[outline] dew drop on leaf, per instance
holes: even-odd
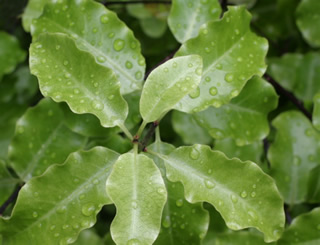
[[[213,86],[213,88],[212,86],[209,90],[210,95],[215,96],[218,92],[217,88]]]
[[[205,180],[204,182],[206,187],[209,189],[213,189],[215,187],[215,183],[214,183],[209,180]]]
[[[231,197],[231,199],[233,203],[237,203],[238,201],[238,200],[237,196],[232,194]]]
[[[82,211],[81,209],[83,215],[87,216],[91,216],[93,213],[94,215],[94,213],[96,209],[94,204],[92,203],[88,203],[86,204],[82,207]]]
[[[198,86],[196,89],[192,91],[189,95],[190,98],[194,99],[200,96],[200,89]]]
[[[137,239],[130,239],[127,243],[127,245],[140,245],[140,241]]]
[[[125,65],[127,69],[131,69],[133,66],[131,62],[130,61],[126,61]]]
[[[37,212],[33,212],[32,216],[35,218],[39,217],[38,216],[38,213]]]
[[[189,155],[191,159],[196,160],[199,158],[200,154],[198,150],[194,148],[193,147]]]
[[[103,63],[106,61],[105,57],[101,56],[97,56],[99,57],[97,58],[98,62]]]
[[[234,78],[233,74],[228,73],[228,74],[225,75],[225,81],[229,83],[233,81],[234,79]]]
[[[176,206],[178,207],[182,207],[183,205],[183,200],[182,199],[178,199],[176,202]]]
[[[118,52],[122,50],[123,49],[125,45],[125,41],[121,39],[116,39],[114,42],[113,46],[114,50]]]
[[[91,105],[92,105],[93,109],[95,109],[99,111],[103,110],[104,109],[104,105],[100,102],[96,100],[94,100]]]
[[[133,209],[137,209],[138,205],[136,201],[133,201],[131,204],[131,205]]]
[[[103,14],[105,15],[101,15],[100,20],[102,24],[107,24],[109,22],[109,18],[107,14]]]
[[[171,225],[170,217],[168,216],[166,216],[163,221],[162,224],[163,227],[165,228],[169,228]]]
[[[240,195],[241,195],[242,198],[246,198],[247,196],[247,192],[246,191],[242,191]]]

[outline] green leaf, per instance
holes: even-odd
[[[11,175],[8,171],[6,167],[4,162],[0,160],[0,206],[6,201],[13,192],[16,185],[18,184],[19,180],[12,177]]]
[[[178,57],[170,60],[155,69],[148,77],[144,85],[140,101],[140,112],[145,122],[149,122],[154,121],[162,117],[170,110],[186,95],[192,91],[196,91],[201,78],[202,68],[202,60],[200,56],[194,55],[188,55],[190,56]]]
[[[75,241],[80,231],[93,226],[96,220],[96,214],[101,210],[102,206],[111,202],[105,191],[105,184],[113,164],[118,159],[118,154],[105,148],[98,147],[88,151],[82,151],[71,154],[63,165],[55,165],[51,167],[40,177],[31,179],[21,190],[11,218],[4,220],[0,223],[0,230],[4,240],[4,244],[12,245],[21,244],[32,244],[36,245],[51,244],[67,244]]]
[[[174,182],[181,181],[185,189],[185,196],[188,201],[192,203],[199,202],[207,202],[213,205],[222,216],[230,229],[237,230],[249,227],[254,227],[263,232],[265,241],[269,242],[277,240],[280,236],[284,225],[285,219],[283,209],[283,202],[272,178],[267,175],[255,164],[249,161],[243,162],[236,158],[228,159],[223,153],[216,151],[212,151],[209,146],[198,145],[186,146],[178,148],[167,156],[161,154],[161,158],[165,161],[168,179]],[[271,212],[274,215],[270,216]]]
[[[208,211],[204,210],[201,203],[191,204],[185,199],[183,186],[180,182],[171,183],[165,176],[165,169],[163,160],[155,156],[149,154],[157,165],[161,170],[168,194],[167,202],[162,213],[162,225],[160,233],[154,244],[159,245],[166,244],[164,245],[187,244],[201,244],[201,241],[207,231],[209,223]],[[168,154],[174,150],[174,146],[162,142],[158,140],[147,148],[149,149],[164,154]]]
[[[160,38],[164,34],[167,29],[167,25],[166,21],[158,19],[153,17],[153,18],[144,19],[140,20],[140,24],[142,29],[149,37],[154,38]]]
[[[22,16],[22,23],[23,27],[26,32],[30,32],[31,24],[33,20],[41,16],[44,6],[50,1],[54,1],[52,0],[29,0],[27,5]]]
[[[269,132],[269,124],[267,118],[268,113],[276,108],[278,103],[278,97],[273,87],[264,80],[258,77],[254,77],[253,79],[249,80],[239,96],[231,100],[229,104],[219,108],[215,108],[211,107],[204,111],[194,114],[195,119],[213,138],[218,139],[230,138],[234,139],[237,145],[241,146],[252,143],[258,140],[261,140],[267,136]]]
[[[320,201],[320,177],[319,179],[320,173],[320,165],[318,165],[318,166],[312,169],[308,177],[308,189],[307,196],[306,198],[309,203],[319,203]]]
[[[26,113],[19,119],[16,125],[16,131],[9,148],[9,155],[10,165],[16,172],[20,178],[26,181],[30,179],[31,177],[40,175],[51,165],[55,163],[62,163],[70,153],[79,149],[84,145],[85,138],[79,135],[74,133],[64,125],[63,118],[63,114],[58,105],[49,99],[43,99],[38,105],[33,108],[28,109]]]
[[[86,52],[80,50],[76,47],[75,42],[63,34],[43,34],[37,38],[37,42],[32,43],[30,50],[30,60],[31,72],[38,77],[41,91],[46,96],[52,97],[57,102],[63,101],[67,102],[72,111],[79,114],[90,113],[98,117],[103,127],[112,127],[123,123],[127,115],[128,111],[127,104],[120,94],[120,85],[118,81],[111,70],[97,64],[92,56]]]
[[[320,131],[320,92],[318,92],[314,97],[313,101],[314,103],[313,114],[312,121],[315,128]]]
[[[26,56],[26,52],[20,48],[19,42],[18,42],[17,38],[5,32],[1,31],[0,32],[0,81],[1,83],[2,75],[10,73],[15,69],[16,65],[24,60]]]
[[[166,201],[167,193],[159,170],[151,159],[144,155],[137,155],[132,153],[121,155],[114,165],[113,169],[108,179],[106,188],[108,194],[114,203],[117,209],[117,213],[111,225],[111,232],[113,240],[118,244],[152,244],[158,236],[161,223],[161,214]]]
[[[141,94],[140,91],[139,92],[135,92],[128,94],[124,96],[125,100],[126,100],[129,107],[129,112],[125,122],[125,126],[130,130],[137,126],[141,121],[141,116],[139,112],[139,103]]]
[[[96,139],[91,142],[90,147],[92,147],[91,144],[95,146],[103,146],[110,149],[122,154],[127,152],[131,150],[132,148],[132,142],[131,140],[120,135],[115,133],[113,135],[112,132],[111,132],[108,137],[101,139]]]
[[[315,208],[310,212],[297,217],[292,223],[289,227],[284,233],[281,239],[278,241],[277,245],[316,245],[320,243],[320,208]]]
[[[263,153],[263,146],[262,141],[256,141],[251,144],[243,146],[240,146],[236,145],[235,141],[231,139],[225,139],[223,140],[216,140],[214,146],[214,150],[222,151],[228,158],[232,158],[235,157],[240,159],[243,161],[248,161],[246,160],[252,161],[258,164],[260,164]]]
[[[264,60],[268,47],[267,41],[250,31],[250,23],[251,17],[243,5],[239,7],[229,7],[229,11],[225,13],[223,19],[216,21],[212,21],[202,26],[200,30],[200,34],[195,38],[188,41],[181,47],[176,56],[195,54],[202,56],[203,60],[203,69],[202,80],[196,93],[191,94],[182,99],[175,107],[175,109],[186,112],[195,112],[203,110],[210,106],[219,107],[224,104],[228,103],[231,99],[239,94],[246,83],[253,75],[257,75],[261,76],[266,70],[266,66]]]
[[[171,30],[175,37],[180,43],[184,43],[188,40],[197,36],[199,32],[200,26],[212,20],[218,20],[221,14],[221,10],[220,3],[216,0],[209,0],[211,1],[203,0],[186,1],[184,0],[173,0],[172,3],[171,11],[168,18],[168,23]]]
[[[202,144],[209,144],[212,140],[212,139],[206,130],[199,125],[196,120],[195,120],[193,115],[182,112],[177,111],[173,111],[172,116],[172,125],[174,130],[182,139],[185,144],[193,144],[197,143]]]
[[[282,85],[286,89],[293,92],[297,97],[306,102],[311,102],[314,96],[320,89],[320,83],[318,82],[320,79],[320,74],[318,71],[320,68],[320,54],[315,52],[310,52],[305,55],[299,54],[286,54],[279,58],[275,58],[269,59],[269,64],[268,71],[274,79]]]
[[[85,230],[80,233],[78,239],[76,240],[77,241],[71,244],[75,245],[104,245],[102,239],[98,236],[100,235],[96,234],[93,228]]]
[[[78,48],[88,52],[94,56],[97,63],[113,70],[121,84],[121,94],[129,93],[135,90],[141,89],[145,70],[145,62],[144,58],[141,54],[139,41],[134,36],[131,30],[119,19],[115,13],[106,9],[103,5],[90,0],[62,0],[47,5],[44,9],[43,14],[39,19],[33,22],[32,29],[32,33],[33,37],[37,37],[41,32],[58,33],[64,33],[75,40]]]
[[[268,152],[268,158],[271,164],[271,170],[270,175],[274,178],[281,193],[286,203],[290,204],[296,204],[304,201],[307,193],[307,188],[308,176],[312,168],[313,168],[320,164],[320,149],[317,147],[320,140],[320,135],[313,127],[311,123],[302,113],[294,111],[290,111],[280,114],[271,124],[277,129],[276,137]]]
[[[302,0],[297,8],[296,15],[296,22],[298,27],[302,33],[303,36],[310,46],[315,47],[320,47],[320,31],[318,27],[320,24],[320,2],[317,0]]]

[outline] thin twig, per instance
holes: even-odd
[[[223,12],[227,11],[228,0],[220,0],[220,4],[223,11]]]
[[[312,120],[312,114],[304,107],[303,102],[296,97],[295,96],[295,95],[288,91],[272,78],[270,75],[266,74],[265,73],[264,78],[270,83],[270,85],[271,83],[278,93],[284,96],[292,102],[309,120]]]
[[[2,216],[8,206],[15,201],[18,195],[21,188],[22,188],[23,184],[21,186],[20,184],[17,188],[6,201],[0,208],[0,216]]]
[[[139,1],[109,1],[104,3],[104,5],[109,5],[120,4],[124,5],[131,4],[171,4],[171,1],[163,1],[159,0],[149,1],[137,0]]]
[[[140,148],[141,146],[142,151],[146,151],[146,146],[147,148],[148,143],[155,133],[155,129],[158,127],[159,123],[160,122],[156,121],[150,126],[147,133],[140,143]]]

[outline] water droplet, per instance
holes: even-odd
[[[216,186],[215,183],[214,183],[209,180],[205,180],[204,182],[206,187],[209,189],[212,189]]]
[[[190,63],[189,62],[188,67],[192,68],[190,67],[193,67],[193,65],[194,64]]]
[[[209,90],[210,95],[214,96],[217,95],[218,91],[216,87],[212,86],[214,87],[211,87]]]
[[[109,18],[107,14],[103,14],[102,16],[101,14],[100,20],[102,24],[105,24],[109,22]]]
[[[310,128],[305,130],[305,135],[308,136],[312,136],[313,134],[313,130]]]
[[[140,241],[137,239],[130,239],[127,243],[127,245],[140,245]]]
[[[255,212],[250,210],[251,211],[248,211],[249,216],[254,220],[257,220],[257,216]]]
[[[60,45],[56,45],[55,49],[56,47],[56,50],[58,50],[62,47]]]
[[[66,78],[70,78],[71,76],[71,74],[69,73],[67,73],[63,76]]]
[[[119,52],[120,51],[124,48],[125,44],[125,41],[121,39],[116,39],[113,44],[113,46],[114,50]]]
[[[252,192],[251,195],[252,198],[256,197],[256,192]]]
[[[236,36],[237,35],[241,34],[239,33],[241,32],[237,29],[235,29]]]
[[[138,61],[138,63],[140,66],[144,66],[145,64],[145,59],[142,57],[140,57]]]
[[[202,28],[202,33],[205,35],[209,34],[208,33],[208,29],[204,28],[203,30]]]
[[[92,183],[95,185],[98,185],[99,184],[99,180],[98,179],[94,179]]]
[[[170,217],[168,216],[167,216],[163,219],[162,224],[162,226],[165,228],[169,228],[171,225]]]
[[[38,213],[37,212],[33,212],[32,216],[35,218],[39,217],[38,216]]]
[[[227,82],[231,82],[235,79],[234,78],[233,74],[228,73],[228,74],[225,75],[225,81]]]
[[[181,229],[185,229],[185,224],[181,224],[180,227]]]
[[[235,90],[231,91],[231,96],[234,97],[235,97],[239,95],[239,91],[238,90]]]
[[[206,47],[205,50],[206,53],[210,53],[211,51],[212,50],[208,47]]]
[[[202,69],[201,68],[197,68],[195,72],[198,76],[201,76],[202,74]]]
[[[200,154],[200,152],[194,147],[193,146],[192,150],[191,150],[189,155],[191,159],[196,160],[199,158]]]
[[[59,237],[61,235],[59,233],[55,233],[54,236],[55,237]]]
[[[93,33],[97,33],[98,29],[97,28],[93,28],[92,31]]]
[[[67,209],[66,206],[63,206],[57,209],[57,213],[61,214],[66,212]]]
[[[216,69],[221,70],[223,68],[222,64],[217,64],[216,67]]]
[[[93,213],[94,215],[94,213],[96,209],[95,205],[92,203],[88,203],[86,204],[82,207],[82,211],[81,209],[83,215],[87,216],[91,216]]]
[[[139,80],[142,78],[142,72],[139,71],[135,73],[135,78]]]
[[[113,38],[115,35],[115,33],[113,32],[109,33],[108,36],[109,38]]]
[[[210,174],[212,173],[212,169],[210,169],[207,171],[209,175]]]
[[[178,207],[182,207],[184,202],[183,201],[182,199],[178,199],[176,202],[176,206]]]
[[[157,192],[160,194],[164,194],[165,193],[165,189],[163,188],[158,188]]]
[[[104,56],[98,56],[97,60],[99,61],[97,62],[104,63],[106,60]]]
[[[127,69],[131,69],[133,66],[131,62],[130,61],[126,61],[125,65]]]
[[[94,100],[91,104],[93,108],[99,111],[103,110],[104,108],[104,107],[103,103],[100,102],[96,100]]]
[[[64,224],[62,227],[62,229],[66,230],[67,229],[70,227],[68,224]]]
[[[63,63],[66,67],[69,63],[66,59]]]
[[[189,95],[190,98],[194,99],[198,97],[199,97],[200,93],[200,89],[198,86],[196,89],[192,91]]]
[[[242,138],[238,138],[238,140],[237,138],[235,142],[237,146],[244,146],[245,144],[245,140],[241,139]]]
[[[240,195],[242,198],[246,198],[247,196],[247,192],[246,191],[242,191]]]
[[[237,203],[238,201],[238,200],[237,196],[232,194],[231,197],[231,199],[233,203]]]
[[[132,201],[131,205],[133,209],[137,209],[138,205],[136,201]]]
[[[301,163],[301,158],[298,156],[294,156],[293,163],[295,166],[299,166]]]
[[[273,232],[274,237],[280,237],[281,233],[281,230],[277,229],[276,228]]]
[[[243,60],[243,58],[242,57],[238,57],[237,60],[238,62],[242,62]]]

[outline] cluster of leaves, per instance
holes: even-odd
[[[93,244],[255,244],[319,244],[320,239],[320,55],[317,49],[320,45],[320,2],[316,0],[222,1],[214,0],[182,0],[146,2],[124,1],[100,3],[92,0],[29,0],[22,16],[22,24],[8,27],[0,23],[5,31],[0,31],[0,212],[0,244]],[[26,48],[30,45],[28,62]]]

